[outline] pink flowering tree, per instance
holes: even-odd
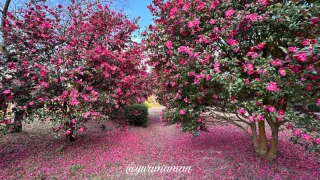
[[[231,123],[241,128],[250,136],[256,152],[260,156],[271,160],[275,159],[278,151],[278,133],[281,126],[288,123],[287,127],[295,129],[296,135],[293,140],[303,144],[310,150],[319,151],[319,116],[309,111],[298,112],[294,111],[294,105],[299,104],[307,105],[308,104],[319,105],[319,85],[320,81],[319,48],[319,3],[306,1],[283,1],[261,0],[255,1],[233,0],[226,1],[212,0],[197,0],[193,1],[173,0],[166,1],[154,0],[149,9],[156,17],[154,26],[149,26],[149,32],[145,33],[150,53],[150,61],[158,75],[159,84],[158,99],[167,107],[161,119],[169,124],[180,124],[183,131],[190,131],[197,135],[199,130],[204,129],[204,124]],[[271,146],[267,146],[266,128],[271,130]],[[203,117],[207,112],[215,119],[210,121],[205,121]]]
[[[142,43],[131,42],[131,35],[137,29],[136,20],[130,21],[124,15],[111,10],[108,6],[97,3],[73,3],[66,7],[59,5],[55,7],[49,7],[42,3],[30,3],[18,15],[12,15],[9,11],[6,22],[7,44],[8,53],[14,60],[7,58],[6,65],[12,67],[10,82],[19,81],[20,85],[15,88],[16,83],[8,83],[6,90],[13,94],[16,99],[18,92],[27,98],[16,106],[24,110],[24,115],[31,119],[50,120],[54,126],[53,131],[64,133],[67,137],[67,141],[72,141],[74,131],[85,131],[85,123],[90,119],[106,119],[121,114],[123,107],[134,102],[142,102],[151,93],[151,87],[149,83],[149,75],[146,71],[146,66],[142,63],[144,47]]]

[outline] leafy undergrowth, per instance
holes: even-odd
[[[0,138],[0,179],[174,179],[301,179],[315,179],[320,176],[320,166],[319,157],[307,153],[299,146],[291,144],[288,140],[288,133],[280,133],[280,153],[277,161],[272,163],[263,160],[255,156],[252,146],[243,132],[232,126],[225,126],[209,127],[209,133],[203,133],[197,138],[191,138],[191,134],[183,134],[174,126],[163,127],[158,118],[161,108],[150,109],[148,128],[130,127],[128,131],[118,131],[116,127],[108,124],[109,131],[101,131],[98,125],[90,122],[88,131],[78,135],[77,142],[63,150],[62,138],[55,139],[52,135],[48,124],[37,124],[30,127],[27,124],[25,132],[18,134],[10,134]],[[191,174],[173,173],[141,173],[137,175],[127,174],[125,169],[129,166],[164,166],[192,166]]]

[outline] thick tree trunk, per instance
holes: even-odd
[[[22,132],[22,123],[24,112],[25,111],[19,110],[17,111],[15,111],[14,114],[14,126],[15,132]]]
[[[265,122],[263,121],[258,121],[259,137],[260,144],[259,148],[259,152],[260,156],[265,157],[267,153],[267,141],[265,127]]]
[[[278,151],[278,136],[279,128],[281,124],[282,123],[276,122],[275,122],[269,117],[267,117],[267,121],[271,129],[272,133],[271,142],[271,146],[269,152],[267,154],[266,159],[271,161],[272,160],[276,159]]]
[[[272,129],[271,147],[270,148],[269,152],[267,154],[266,159],[269,160],[273,160],[277,157],[278,149],[278,128],[274,129]]]
[[[252,142],[254,146],[256,154],[259,154],[259,145],[257,131],[256,123],[254,122],[250,124],[251,129],[252,133]]]

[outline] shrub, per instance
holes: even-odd
[[[146,126],[148,119],[148,107],[143,104],[133,104],[132,106],[128,106],[124,108],[124,115],[125,117],[128,121],[130,125],[142,126]]]

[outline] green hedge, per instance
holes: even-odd
[[[141,126],[146,126],[146,125],[148,121],[148,107],[142,104],[134,104],[131,106],[126,106],[124,109],[124,115],[125,117],[128,121],[130,125]]]

